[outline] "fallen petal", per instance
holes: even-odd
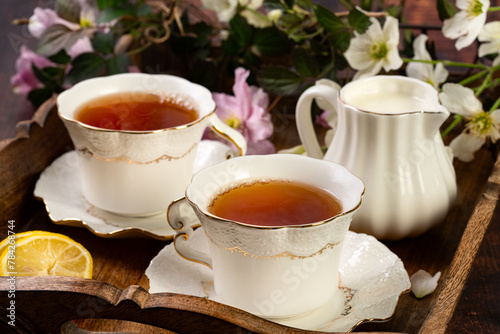
[[[432,293],[436,289],[438,281],[442,272],[438,272],[433,276],[424,270],[419,270],[411,276],[410,280],[412,285],[412,291],[417,298],[421,298]]]

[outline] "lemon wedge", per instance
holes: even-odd
[[[66,276],[91,278],[93,262],[90,253],[83,246],[72,239],[64,235],[56,233],[41,231],[31,231],[18,234],[15,239],[15,247],[7,247],[11,245],[8,240],[0,256],[1,272],[1,276]],[[5,239],[0,245],[4,243]]]

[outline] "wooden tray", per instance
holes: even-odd
[[[55,225],[49,219],[42,203],[33,198],[33,189],[39,175],[55,158],[72,149],[71,141],[55,110],[55,99],[50,99],[38,110],[31,121],[20,122],[16,138],[0,142],[0,204],[1,217],[6,221],[12,221],[16,233],[28,230],[41,229],[65,234],[81,243],[92,253],[94,260],[94,275],[92,280],[63,277],[16,277],[15,284],[7,277],[0,277],[0,312],[2,320],[0,326],[2,332],[50,333],[55,332],[76,333],[85,330],[161,333],[172,331],[179,333],[241,333],[245,332],[270,333],[306,333],[304,331],[275,324],[234,308],[202,298],[170,293],[148,294],[149,283],[144,273],[150,261],[168,242],[150,239],[107,239],[96,236],[86,229]],[[500,189],[500,161],[495,150],[483,149],[477,153],[473,164],[455,163],[459,190],[459,200],[442,224],[420,237],[385,244],[402,259],[410,275],[422,268],[433,274],[438,271],[442,272],[438,290],[431,295],[419,300],[409,293],[402,296],[393,317],[388,322],[361,324],[355,331],[444,333],[458,302],[485,232],[489,225],[497,202]],[[279,149],[298,144],[293,116],[279,110],[275,115],[275,133],[273,140]],[[15,300],[15,328],[8,324],[10,311],[4,307]],[[1,224],[0,236],[3,240],[8,234],[8,224]],[[15,297],[9,297],[9,291],[15,293]],[[145,327],[139,323],[155,326]]]

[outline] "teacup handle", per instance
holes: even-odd
[[[194,231],[193,227],[199,227],[199,220],[185,197],[182,197],[172,202],[169,206],[167,212],[167,218],[169,225],[175,230],[174,243],[174,247],[177,253],[182,257],[187,260],[202,264],[212,268],[212,259],[206,254],[195,250],[188,246],[187,241]]]
[[[214,113],[214,114],[210,116],[211,125],[211,129],[218,135],[224,139],[232,143],[236,146],[238,150],[239,156],[244,156],[247,151],[247,144],[245,139],[242,134],[237,131],[226,124]]]
[[[311,109],[312,101],[317,98],[322,99],[322,102],[328,104],[332,111],[337,112],[336,108],[339,91],[329,85],[319,84],[320,85],[311,86],[302,93],[297,103],[296,110],[296,123],[298,132],[302,143],[308,156],[319,159],[323,159],[323,153],[319,144],[314,128],[311,115]]]

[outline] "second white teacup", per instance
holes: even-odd
[[[213,270],[215,292],[225,303],[266,318],[279,318],[295,316],[314,310],[339,296],[339,265],[344,239],[354,215],[360,206],[364,188],[364,183],[339,164],[298,155],[274,154],[275,155],[238,157],[204,169],[195,174],[184,197],[172,203],[167,212],[169,223],[175,231],[174,245],[177,252],[185,259],[207,265]],[[234,185],[257,181],[281,180],[301,182],[327,191],[340,202],[342,208],[339,214],[312,223],[283,226],[269,226],[257,225],[221,218],[211,213],[209,207],[215,198]],[[211,252],[210,256],[194,251],[186,241],[193,232],[191,226],[199,221],[208,238]],[[310,174],[303,171],[315,171]]]

